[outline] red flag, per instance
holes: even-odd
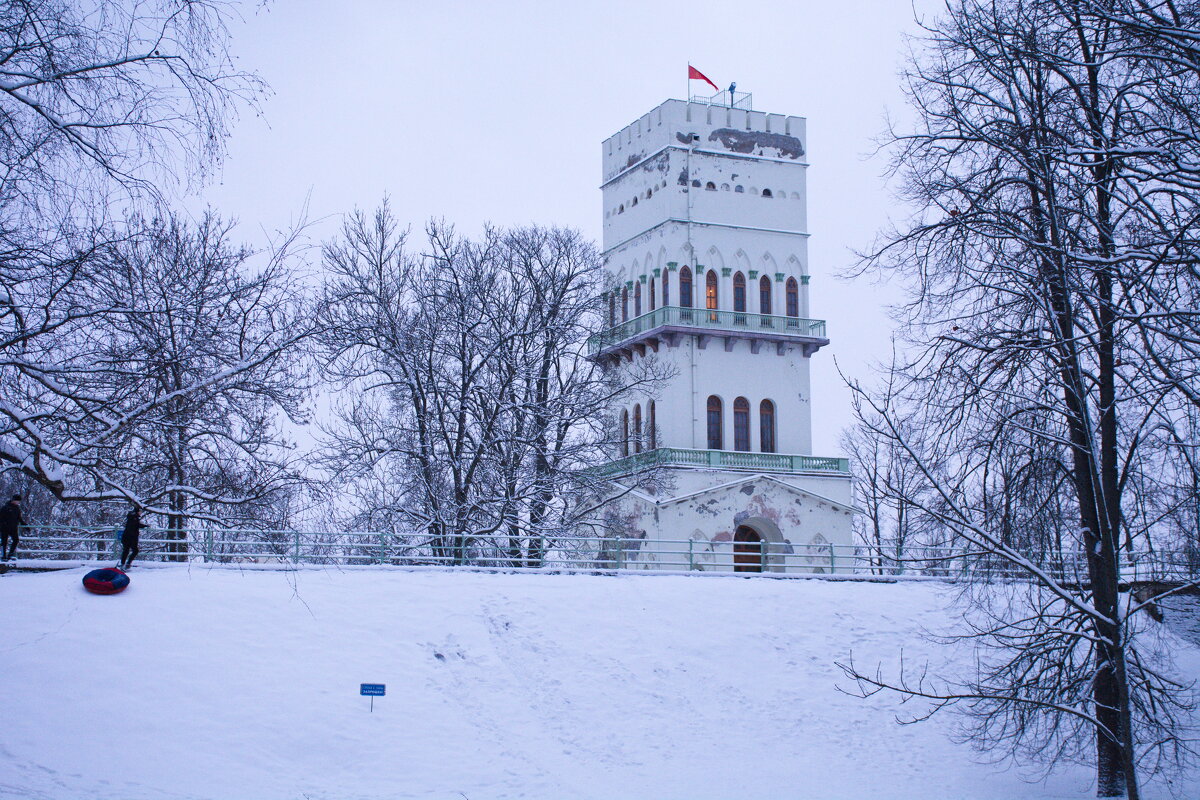
[[[688,69],[688,76],[689,80],[694,80],[696,79],[706,81],[715,91],[722,91],[711,80],[698,70],[689,64]]]

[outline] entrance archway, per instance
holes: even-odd
[[[734,538],[734,572],[763,572],[763,540],[757,530],[747,525],[740,525],[736,530]]]

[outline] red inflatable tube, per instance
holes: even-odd
[[[124,572],[117,568],[104,568],[94,570],[86,574],[83,579],[83,585],[90,592],[95,594],[108,595],[120,593],[129,585],[130,580]]]

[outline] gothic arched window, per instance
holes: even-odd
[[[706,308],[712,310],[718,309],[718,285],[716,271],[711,269],[706,274],[706,288],[705,292]]]
[[[635,404],[634,408],[632,437],[633,441],[633,448],[635,453],[640,453],[642,449],[642,413],[640,404]]]
[[[750,452],[750,423],[749,419],[750,407],[748,400],[744,397],[737,397],[734,402],[734,450],[742,452]]]
[[[760,313],[766,315],[772,314],[771,282],[769,277],[765,275],[760,278],[759,284],[760,300]]]
[[[705,188],[706,191],[716,191],[716,185],[711,181],[706,183]]]
[[[662,306],[665,307],[670,305],[669,300],[669,271],[664,270],[662,277]]]
[[[712,395],[707,399],[707,437],[708,449],[719,450],[723,449],[722,407],[722,403],[719,397]]]
[[[764,188],[761,196],[765,198],[772,198],[772,190]]]
[[[639,280],[634,286],[634,316],[637,317],[641,316],[642,310],[642,299],[641,284]]]
[[[760,403],[760,448],[763,453],[776,453],[776,432],[775,407],[772,401],[765,399]]]
[[[610,327],[616,325],[616,297],[615,292],[610,292],[608,295],[608,319]]]
[[[622,457],[629,457],[629,417],[628,410],[623,409],[621,415],[621,453]]]
[[[657,448],[656,419],[656,412],[655,401],[651,400],[648,404],[647,435],[648,449],[653,450]]]
[[[628,320],[628,293],[626,288],[622,288],[621,293],[621,321],[624,322]]]
[[[648,304],[648,311],[654,311],[656,306],[655,283],[655,278],[651,277],[649,280],[648,292],[647,296]]]
[[[692,291],[692,274],[689,267],[685,266],[680,269],[680,286],[679,290],[681,307],[689,308],[693,306]]]
[[[740,270],[733,275],[733,310],[736,312],[746,312],[747,308],[746,287],[746,282],[745,277]]]
[[[790,317],[798,317],[799,313],[798,296],[798,285],[795,279],[790,277],[786,283],[786,314]]]

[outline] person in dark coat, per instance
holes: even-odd
[[[122,550],[119,567],[127,570],[131,565],[134,558],[138,553],[138,546],[140,530],[148,526],[140,521],[140,511],[136,505],[128,513],[121,538]]]
[[[16,552],[19,536],[19,529],[25,522],[22,516],[20,503],[22,499],[21,494],[15,494],[0,510],[0,534],[3,538],[3,546],[0,550],[0,555],[5,560],[15,559]]]

